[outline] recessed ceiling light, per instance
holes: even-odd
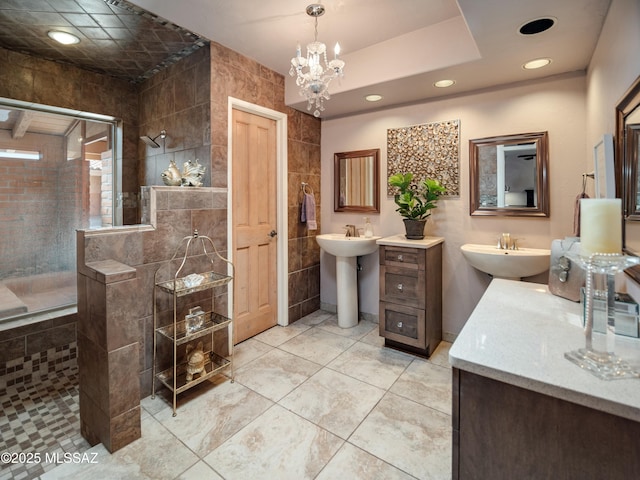
[[[67,32],[59,31],[47,31],[47,35],[52,39],[64,45],[71,45],[79,43],[80,39],[76,36]]]
[[[541,33],[551,28],[555,23],[556,19],[552,17],[543,17],[527,22],[519,27],[519,33],[523,35],[533,35]]]
[[[447,79],[443,80],[435,81],[434,86],[440,88],[444,88],[449,87],[455,84],[455,82],[454,80]]]
[[[383,96],[378,94],[372,94],[365,96],[365,100],[369,101],[370,102],[375,102],[379,101],[383,99]]]
[[[548,58],[538,58],[540,59],[536,59],[526,62],[523,66],[524,69],[536,69],[541,68],[550,64],[552,59]]]

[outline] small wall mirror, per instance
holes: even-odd
[[[537,132],[473,139],[469,141],[470,171],[470,214],[474,216],[530,216],[549,217],[548,158],[548,132]]]
[[[640,170],[639,166],[640,156],[640,76],[630,87],[616,107],[616,127],[615,152],[616,190],[623,199],[624,221],[624,251],[631,255],[640,256]],[[633,267],[624,271],[640,283],[640,267]]]
[[[334,154],[334,212],[372,212],[379,213],[379,149],[372,149],[338,153]]]

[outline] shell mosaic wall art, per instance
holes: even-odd
[[[437,179],[447,189],[443,197],[456,197],[460,195],[459,188],[459,120],[449,120],[391,129],[387,129],[387,173],[388,177],[397,173],[413,172],[415,183],[420,183],[426,178]],[[387,195],[392,196],[395,192],[393,187],[387,186]]]

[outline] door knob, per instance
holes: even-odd
[[[274,237],[278,234],[277,233],[275,230],[273,230],[267,235],[273,238]]]

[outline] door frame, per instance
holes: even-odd
[[[278,234],[276,238],[277,273],[277,325],[285,326],[289,325],[288,316],[288,218],[287,197],[288,193],[287,150],[287,114],[229,96],[228,101],[228,154],[227,177],[228,192],[227,199],[227,244],[230,245],[228,255],[232,262],[234,253],[232,249],[233,241],[233,215],[232,190],[233,127],[232,114],[235,109],[270,119],[275,120],[276,124],[276,182],[277,196],[276,210],[277,220],[276,227]],[[233,281],[232,286],[229,290],[229,305],[233,305]]]

